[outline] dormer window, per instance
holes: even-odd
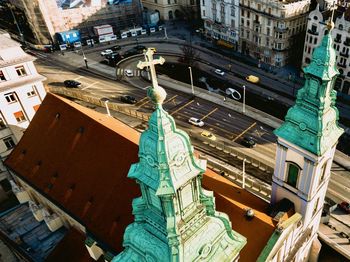
[[[287,168],[287,184],[295,188],[297,185],[298,177],[301,170],[300,168],[297,164],[290,162],[289,161]]]
[[[338,28],[339,30],[343,30],[343,25],[341,24],[339,24]]]

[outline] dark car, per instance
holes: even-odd
[[[146,46],[140,45],[136,45],[138,46],[134,47],[135,50],[142,51],[148,48],[144,47]]]
[[[114,46],[110,48],[110,49],[114,51],[120,50],[121,48],[121,46],[117,45]]]
[[[125,96],[121,96],[120,99],[122,102],[130,104],[134,104],[138,101],[135,99],[135,97],[128,95],[123,95]]]
[[[246,136],[244,138],[243,136],[242,144],[247,147],[252,148],[256,146],[256,143],[252,137]]]
[[[346,202],[342,202],[337,205],[339,209],[343,210],[345,213],[350,214],[350,204]]]
[[[81,86],[81,83],[77,81],[73,80],[66,80],[63,82],[65,87],[70,88],[77,88]]]

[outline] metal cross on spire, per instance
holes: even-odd
[[[153,52],[153,50],[149,48],[145,53],[145,62],[139,61],[139,63],[137,65],[138,68],[142,69],[145,67],[149,66],[151,73],[152,85],[154,89],[157,89],[159,87],[158,84],[156,74],[155,66],[156,64],[160,64],[162,65],[165,61],[166,60],[162,57],[161,57],[158,59],[153,59],[154,50]]]
[[[327,27],[330,32],[334,27],[334,23],[333,20],[335,7],[336,1],[333,1],[332,12],[330,19],[328,22]]]

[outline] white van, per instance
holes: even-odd
[[[150,27],[150,33],[154,33],[155,32],[155,28],[154,27]]]
[[[145,35],[147,32],[147,30],[146,29],[142,29],[141,31],[141,35]]]
[[[79,41],[75,42],[74,43],[74,48],[78,48],[81,47],[81,42]]]
[[[131,34],[132,37],[137,36],[137,33],[134,29],[133,31],[132,29]]]

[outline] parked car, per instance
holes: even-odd
[[[111,48],[112,51],[116,51],[121,49],[121,46],[117,45],[116,45],[112,47]]]
[[[66,80],[63,82],[65,87],[70,88],[77,88],[81,86],[81,83],[77,81],[73,80]]]
[[[204,122],[199,119],[195,118],[196,117],[192,117],[187,121],[193,125],[197,126],[202,127],[204,126]]]
[[[202,136],[214,141],[216,140],[216,136],[210,132],[205,130],[203,132],[202,130],[201,136]]]
[[[137,103],[137,99],[136,101],[135,97],[128,95],[123,95],[125,96],[121,96],[120,99],[122,102],[130,104],[134,104]]]
[[[259,77],[252,75],[250,75],[246,77],[246,80],[252,83],[258,83],[260,79],[259,78]]]
[[[148,48],[144,47],[146,46],[141,45],[136,45],[138,46],[134,47],[134,49],[139,51],[140,50],[142,51]]]
[[[219,75],[224,76],[225,72],[219,69],[215,69],[215,71],[214,72]]]
[[[256,142],[255,141],[252,137],[248,136],[244,136],[246,137],[243,137],[242,144],[247,147],[252,148],[256,146]]]
[[[125,76],[130,77],[134,76],[133,75],[133,71],[131,69],[127,69],[124,71],[125,75]]]
[[[101,56],[105,56],[106,55],[114,53],[113,52],[113,50],[109,49],[107,49],[101,52]]]
[[[337,205],[339,209],[343,210],[344,212],[350,214],[350,205],[349,203],[344,201],[345,202],[342,202]]]

